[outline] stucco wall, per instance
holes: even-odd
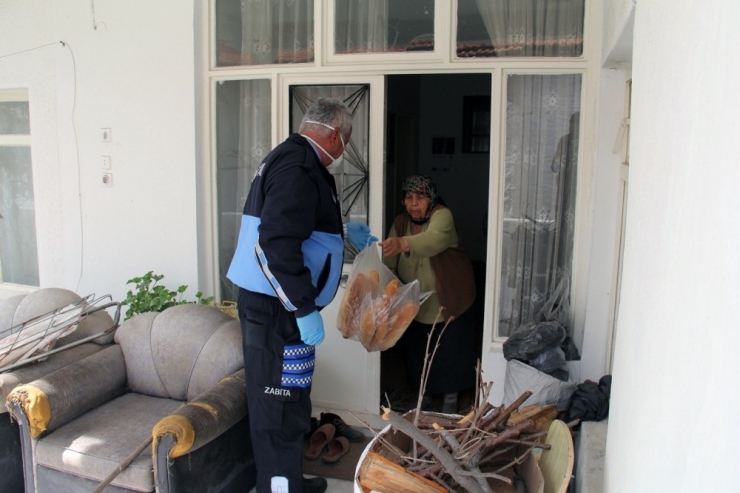
[[[740,4],[734,0],[709,0],[702,2],[683,2],[680,9],[673,0],[654,0],[638,3],[635,11],[630,186],[619,329],[616,345],[612,401],[607,446],[605,491],[612,493],[666,491],[736,491],[740,484],[740,475],[735,452],[738,435],[734,423],[740,408],[740,376],[736,368],[740,338],[735,315],[740,296],[738,243],[740,239],[738,224],[740,169],[738,165],[740,116],[740,70],[734,61],[740,41]]]
[[[154,9],[148,1],[27,0],[23,2],[0,0],[0,88],[28,87],[29,92],[40,273],[42,286],[62,286],[82,293],[112,294],[115,299],[124,299],[127,279],[152,270],[165,275],[165,285],[190,284],[186,297],[193,297],[197,283],[197,273],[194,103],[193,6],[191,2],[161,0]],[[113,187],[102,187],[101,155],[111,155]],[[112,142],[101,142],[101,128],[111,128]]]

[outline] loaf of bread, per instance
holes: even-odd
[[[369,295],[371,298],[380,294],[380,288],[378,279],[374,276],[368,275],[361,273],[357,273],[348,282],[344,296],[340,305],[337,326],[345,339],[357,333],[360,327],[361,308],[364,300]]]
[[[372,270],[366,273],[355,273],[348,282],[340,307],[337,325],[344,338],[356,336],[368,351],[383,351],[395,345],[419,311],[419,303],[405,299],[399,289],[401,285],[397,279],[393,279],[381,289],[379,272]]]

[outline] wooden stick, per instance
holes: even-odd
[[[386,414],[393,428],[404,433],[425,447],[438,459],[443,466],[445,470],[453,479],[470,493],[484,493],[476,481],[459,473],[463,472],[462,468],[449,453],[439,446],[433,439],[422,432],[411,423],[401,416],[389,409]]]
[[[489,425],[488,430],[493,430],[500,425],[504,425],[508,419],[511,414],[516,410],[532,395],[532,391],[526,391],[502,412],[498,416],[493,422]]]
[[[145,442],[144,442],[131,454],[111,473],[106,477],[94,491],[93,493],[100,493],[126,468],[152,443],[154,437],[149,436]]]

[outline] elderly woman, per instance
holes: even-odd
[[[430,407],[432,394],[444,394],[443,413],[457,413],[458,392],[475,386],[476,342],[474,318],[471,307],[475,298],[475,284],[471,262],[460,243],[451,211],[438,194],[434,182],[425,175],[411,175],[402,184],[403,212],[396,217],[387,239],[379,244],[383,248],[384,262],[404,283],[419,280],[421,292],[434,291],[430,298],[422,305],[418,314],[399,342],[410,386],[415,389],[419,388],[429,332],[436,326],[430,349],[439,341],[440,345],[435,356],[425,390],[423,406]],[[450,321],[440,340],[439,335],[446,322]]]

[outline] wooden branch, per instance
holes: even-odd
[[[460,445],[456,438],[450,433],[447,432],[443,429],[437,425],[434,429],[437,429],[442,437],[450,446],[453,452],[457,451],[460,447]],[[473,476],[478,484],[485,493],[493,493],[485,477]],[[467,470],[480,474],[481,472],[480,470],[477,466]]]
[[[491,431],[495,429],[500,425],[505,424],[510,415],[517,409],[532,395],[532,391],[526,391],[502,412],[499,415],[485,430]]]
[[[462,468],[449,453],[440,447],[433,439],[422,432],[411,423],[401,416],[389,409],[386,414],[393,428],[404,433],[427,448],[440,462],[446,471],[453,479],[470,493],[485,493],[480,487],[477,482],[468,477],[461,474]],[[473,464],[474,468],[478,464]]]
[[[478,466],[483,456],[485,456],[487,452],[506,440],[510,439],[519,435],[523,431],[534,425],[532,420],[526,420],[513,427],[509,428],[497,435],[495,435],[487,440],[473,456],[469,459],[468,464],[472,466]]]

